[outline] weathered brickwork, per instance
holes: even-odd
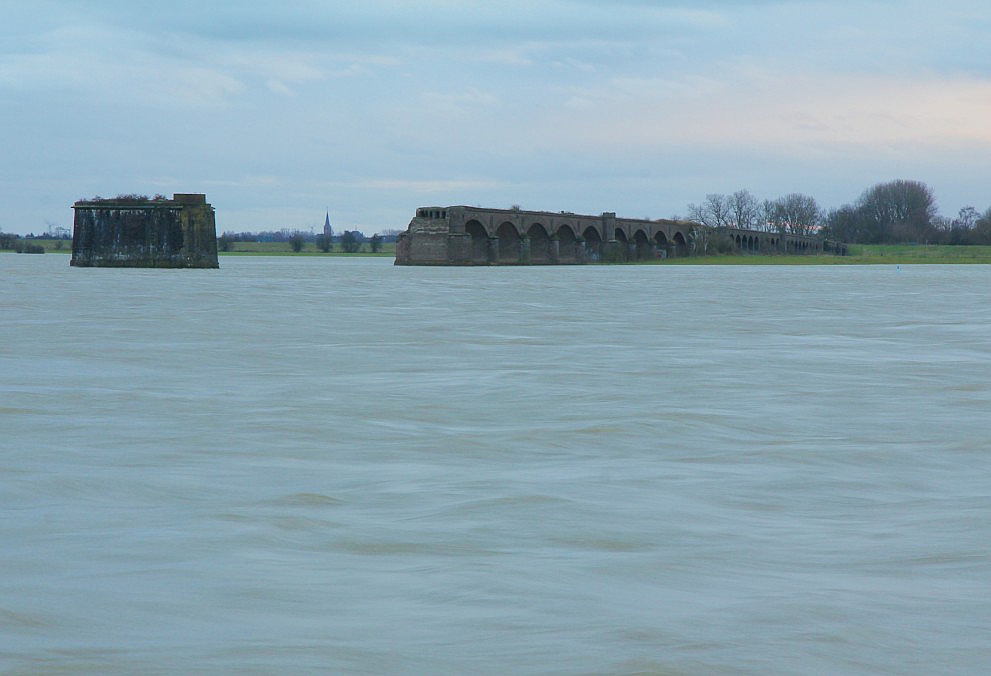
[[[666,219],[654,220],[617,218],[615,213],[607,212],[598,216],[582,215],[566,212],[539,212],[514,209],[506,210],[461,206],[421,207],[397,241],[396,265],[491,265],[580,264],[590,262],[619,262],[688,255],[692,222]],[[822,239],[815,237],[732,229],[727,231],[737,249],[747,251],[811,253],[822,251]]]
[[[175,268],[218,268],[218,263],[214,209],[202,194],[175,194],[172,199],[121,198],[81,201],[74,203],[74,223],[71,265],[83,267],[152,267]]]

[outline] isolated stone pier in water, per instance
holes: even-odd
[[[77,201],[74,205],[74,223],[71,266],[87,267],[218,268],[215,217],[213,206],[206,202],[205,194],[174,194],[172,199],[134,196]]]

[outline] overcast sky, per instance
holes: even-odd
[[[708,193],[748,189],[761,199],[806,192],[828,209],[851,202],[873,184],[898,178],[920,180],[934,187],[941,213],[953,217],[962,206],[991,207],[991,5],[986,0],[670,1],[628,0],[417,0],[294,0],[290,3],[210,0],[164,2],[0,0],[0,231],[24,233],[71,225],[71,202],[98,195],[204,192],[217,211],[217,231],[320,227],[328,208],[335,231],[405,229],[417,206],[461,204],[656,218],[682,215]]]

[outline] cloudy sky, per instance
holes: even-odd
[[[0,231],[43,232],[51,225],[71,226],[71,202],[98,195],[204,192],[217,210],[218,231],[319,227],[328,208],[335,230],[358,228],[367,233],[405,227],[417,206],[464,204],[656,218],[683,214],[708,193],[748,189],[761,199],[806,192],[828,208],[851,202],[873,183],[905,177],[932,185],[942,213],[953,217],[962,206],[991,207],[991,5],[985,0],[778,0],[487,0],[294,0],[289,3],[216,0],[189,2],[0,0]]]

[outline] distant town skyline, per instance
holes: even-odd
[[[901,178],[922,181],[934,189],[940,213],[952,217],[964,206],[991,207],[991,39],[991,8],[982,0],[883,0],[733,1],[559,0],[493,3],[434,0],[408,4],[385,0],[356,3],[220,3],[39,0],[5,5],[0,34],[0,230],[22,234],[71,225],[73,201],[97,195],[205,192],[217,211],[217,232],[322,227],[324,211],[341,227],[370,233],[404,229],[418,206],[473,205],[595,214],[610,210],[630,219],[680,216],[707,195],[744,189],[769,200],[795,191],[813,196],[826,210],[851,202],[875,183]]]

